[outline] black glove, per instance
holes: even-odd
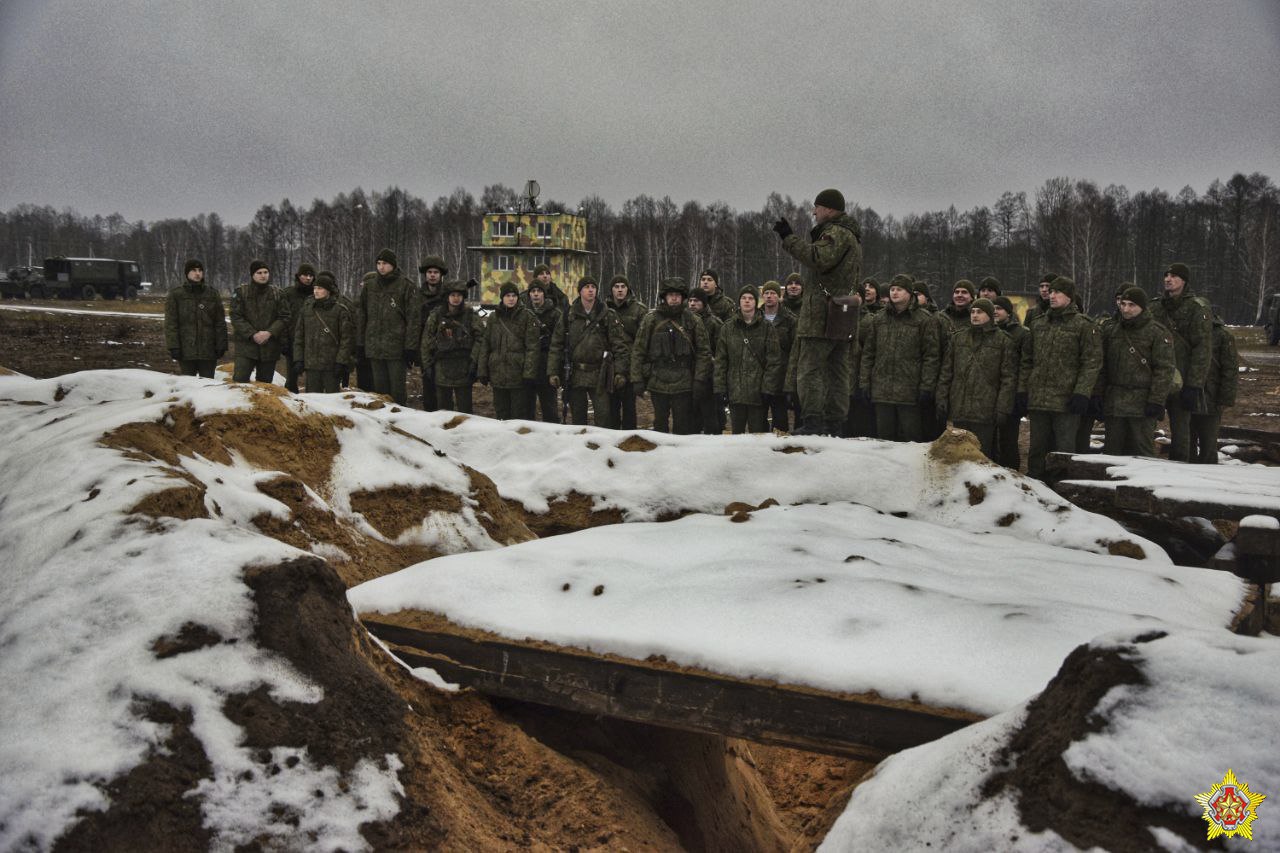
[[[406,349],[402,351],[403,360],[407,366],[412,366],[416,364],[418,360],[418,354],[416,350]]]
[[[357,345],[355,349],[355,355],[358,360],[364,360],[366,357],[366,351],[364,345]]]
[[[292,366],[295,373],[300,375],[305,372],[304,362],[300,361],[295,361]]]
[[[935,405],[935,394],[931,391],[920,391],[918,397],[918,401],[920,405],[928,407]]]
[[[349,374],[349,366],[345,364],[341,363],[336,363],[335,368],[336,372],[339,377],[345,376]]]
[[[474,289],[479,287],[479,283],[476,279],[472,278],[467,281],[466,285],[468,289]]]
[[[1164,406],[1158,403],[1149,403],[1144,406],[1144,416],[1148,418],[1159,420],[1163,418],[1165,414],[1165,410]]]
[[[1089,397],[1082,394],[1072,394],[1067,403],[1067,412],[1074,415],[1083,415],[1088,411],[1089,405]]]
[[[788,221],[784,218],[780,218],[771,228],[779,237],[784,239],[793,234],[793,230]]]
[[[467,380],[468,384],[476,383],[477,377],[477,369],[473,366],[468,369]]]
[[[636,397],[639,398],[644,396],[646,389],[645,383],[642,381],[637,381],[633,383],[633,390]]]
[[[169,349],[169,353],[172,359],[176,361],[181,361],[181,351],[178,347]]]
[[[1195,413],[1200,407],[1200,403],[1202,391],[1199,387],[1184,386],[1181,390],[1179,395],[1182,408]]]
[[[724,408],[728,403],[727,395],[723,393],[718,393],[714,395],[714,401],[717,407]]]
[[[1017,392],[1015,395],[1015,400],[1012,414],[1020,418],[1028,412],[1029,408],[1029,396],[1028,392]]]
[[[693,395],[695,399],[702,400],[707,399],[710,394],[711,390],[709,383],[705,380],[694,380],[692,384],[693,388]]]
[[[1105,421],[1104,406],[1104,399],[1100,396],[1091,396],[1088,413],[1093,419],[1100,421]]]

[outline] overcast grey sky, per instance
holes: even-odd
[[[544,197],[572,203],[596,193],[615,206],[640,193],[760,210],[770,190],[806,199],[828,184],[885,215],[993,203],[1003,190],[1033,192],[1046,178],[1062,175],[1142,189],[1205,189],[1212,179],[1260,170],[1280,181],[1280,0],[909,2],[898,0],[832,3],[734,2],[395,2],[391,0],[204,0],[0,0],[0,211],[26,201],[145,220],[217,211],[230,224],[245,225],[259,206],[288,198],[301,205],[353,189],[398,186],[430,201],[460,185],[478,195],[485,184],[540,180]]]

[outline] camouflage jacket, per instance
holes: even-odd
[[[954,334],[971,326],[970,317],[970,312],[968,308],[960,308],[953,304],[949,304],[937,313],[937,316],[944,318],[949,325],[948,331]]]
[[[300,287],[296,282],[293,287],[281,288],[287,304],[290,321],[282,336],[282,352],[292,360],[291,355],[293,336],[302,307],[307,301],[313,298],[313,286]],[[341,302],[342,297],[335,294]]]
[[[1199,388],[1203,389],[1208,378],[1213,342],[1213,324],[1211,307],[1204,298],[1192,295],[1188,286],[1178,298],[1163,296],[1152,304],[1149,310],[1153,320],[1172,333],[1176,363],[1182,374],[1184,387]]]
[[[941,369],[936,397],[947,406],[948,417],[953,421],[987,424],[1008,416],[1013,410],[1018,370],[1014,340],[990,322],[982,326],[971,326],[955,333]]]
[[[1239,357],[1233,334],[1225,326],[1221,320],[1215,317],[1213,321],[1213,349],[1208,377],[1204,388],[1210,409],[1224,409],[1235,405],[1239,378]]]
[[[797,319],[793,313],[783,306],[779,305],[777,314],[771,323],[777,336],[783,362],[786,363],[790,356],[795,337]],[[766,322],[770,322],[764,315],[763,308],[756,310]]]
[[[815,227],[807,239],[793,233],[783,240],[783,248],[810,271],[803,290],[801,308],[798,314],[797,337],[824,337],[826,327],[828,297],[834,295],[847,295],[857,292],[862,261],[861,231],[856,221],[846,213]]]
[[[1014,355],[1017,368],[1017,377],[1015,383],[1015,391],[1024,388],[1029,377],[1032,367],[1032,359],[1030,345],[1030,332],[1028,328],[1017,321],[1016,314],[1011,314],[1006,323],[996,325],[1014,342]]]
[[[719,319],[726,322],[738,311],[735,301],[726,296],[722,288],[717,285],[715,294],[707,298],[706,303],[707,310]]]
[[[340,302],[337,297],[332,295],[323,301],[311,299],[304,303],[299,311],[292,338],[293,342],[292,361],[297,362],[301,361],[307,370],[320,369],[332,369],[339,364],[349,367],[354,364],[355,322],[351,310]]]
[[[236,357],[272,362],[279,358],[285,336],[293,324],[293,318],[289,311],[288,299],[280,289],[270,285],[251,282],[238,286],[231,296],[230,317]],[[257,331],[268,331],[272,335],[264,344],[258,345],[251,339]]]
[[[1027,392],[1031,411],[1065,412],[1069,398],[1074,394],[1089,396],[1092,392],[1102,365],[1101,337],[1097,325],[1083,316],[1073,304],[1061,309],[1054,309],[1035,319],[1030,327],[1032,363],[1026,386],[1017,390]]]
[[[477,343],[483,332],[481,321],[474,311],[464,304],[452,310],[446,302],[431,312],[426,321],[421,342],[421,357],[424,370],[432,370],[436,386],[455,388],[470,386],[476,363]]]
[[[774,324],[766,322],[757,310],[749,324],[739,315],[724,323],[719,334],[714,365],[714,389],[716,393],[725,394],[730,404],[763,405],[761,394],[777,394],[782,390],[783,374],[785,368]]]
[[[1100,379],[1103,389],[1105,415],[1128,418],[1144,417],[1144,407],[1150,403],[1163,405],[1173,386],[1174,357],[1172,344],[1167,331],[1152,320],[1148,310],[1133,319],[1113,321],[1102,327],[1104,366]]]
[[[420,340],[422,334],[425,329],[425,325],[431,313],[447,302],[443,281],[436,288],[431,289],[424,283],[420,283],[418,288],[419,315],[421,323],[421,327],[415,340]]]
[[[911,304],[905,311],[883,310],[875,315],[870,326],[860,365],[860,388],[868,389],[874,402],[903,405],[917,403],[922,392],[934,392],[940,367],[937,327],[933,316]]]
[[[682,307],[673,309],[664,304],[647,314],[641,323],[631,349],[631,367],[628,374],[632,381],[644,383],[647,389],[655,393],[674,394],[686,393],[692,390],[694,380],[709,381],[712,373],[711,354],[706,327],[693,313]]]
[[[1023,325],[1029,329],[1033,320],[1048,313],[1050,306],[1047,300],[1041,299],[1037,296],[1035,302],[1029,306],[1022,320]]]
[[[782,302],[783,306],[789,310],[798,318],[803,306],[803,294],[798,297],[793,297],[788,295],[783,297]]]
[[[861,351],[865,349],[867,340],[872,328],[872,321],[881,311],[877,308],[873,310],[869,309],[865,311],[860,319],[857,337],[858,346],[850,348],[852,352],[857,351],[856,357],[851,357],[851,391],[855,391],[862,387],[860,371],[861,361]]]
[[[167,350],[179,349],[183,360],[212,360],[221,358],[228,349],[228,335],[223,304],[219,293],[206,283],[194,284],[190,281],[168,291],[165,310],[165,343]]]
[[[699,312],[691,312],[702,324],[706,330],[708,337],[708,344],[711,356],[714,360],[718,341],[718,336],[724,322],[707,307]]]
[[[367,358],[382,360],[400,360],[405,351],[417,349],[421,327],[418,288],[396,269],[389,276],[383,277],[374,272],[365,274],[357,301],[356,320],[356,347],[363,347]]]
[[[610,298],[605,304],[616,313],[622,324],[628,345],[635,339],[640,323],[649,311],[632,296],[628,296],[621,304]]]
[[[630,353],[623,326],[616,313],[598,299],[589,314],[585,311],[580,300],[574,300],[566,319],[556,325],[550,348],[549,369],[567,387],[597,389],[611,393],[614,378],[619,375],[626,378],[630,363]],[[567,359],[569,376],[565,375]]]
[[[548,357],[551,349],[553,337],[558,325],[562,322],[564,316],[559,307],[545,298],[541,308],[535,308],[528,302],[522,304],[532,317],[537,330],[539,341],[538,352],[536,358],[536,378],[541,382],[557,371],[549,369]]]
[[[500,305],[487,319],[476,349],[477,374],[480,379],[490,381],[494,388],[520,388],[525,380],[535,380],[539,347],[537,325],[528,309],[519,304],[511,308]]]

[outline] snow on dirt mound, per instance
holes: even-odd
[[[755,505],[770,499],[785,505],[851,500],[888,513],[1071,548],[1169,562],[1160,547],[1126,532],[1119,524],[1071,505],[1039,482],[983,460],[970,433],[952,430],[933,445],[815,437],[753,436],[676,436],[651,432],[632,433],[530,422],[501,422],[443,412],[424,414],[383,410],[375,414],[425,439],[454,458],[488,475],[504,498],[520,503],[529,514],[573,516],[583,527],[603,522],[664,520],[692,512],[719,513],[733,501]],[[574,525],[556,521],[547,532],[563,532]]]
[[[1208,843],[1208,824],[1195,797],[1221,783],[1228,769],[1253,791],[1268,795],[1251,826],[1253,841],[1238,837],[1226,842],[1226,849],[1280,849],[1280,829],[1271,800],[1280,787],[1280,751],[1266,746],[1280,721],[1280,689],[1273,674],[1280,670],[1280,639],[1237,637],[1226,632],[1182,630],[1110,635],[1073,650],[1043,694],[1017,708],[944,738],[888,758],[856,791],[820,849],[830,851],[878,850],[888,838],[898,848],[967,851],[1117,850],[1123,851],[1222,849],[1222,841]],[[903,820],[903,803],[909,803],[910,820]]]

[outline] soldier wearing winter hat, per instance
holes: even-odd
[[[777,281],[769,280],[761,288],[761,296],[760,313],[765,322],[772,324],[777,335],[780,352],[785,375],[792,354],[796,328],[796,317],[783,303],[783,289]],[[769,405],[769,422],[772,429],[784,432],[790,431],[789,407],[786,395],[780,391],[772,396]]]
[[[424,372],[430,371],[441,408],[469,414],[473,412],[473,397],[472,388],[478,370],[474,357],[477,341],[483,332],[480,318],[465,304],[469,284],[459,280],[444,283],[445,302],[434,310],[426,322],[421,343],[422,361]]]
[[[570,411],[572,423],[585,425],[588,417],[588,398],[595,415],[595,425],[608,428],[615,426],[610,417],[612,395],[626,387],[630,356],[625,334],[617,314],[598,298],[598,282],[589,274],[578,281],[578,297],[571,306],[567,317],[558,324],[553,334],[549,358],[550,381],[554,386],[561,387]]]
[[[495,417],[501,420],[523,418],[527,412],[526,393],[535,384],[539,339],[536,325],[529,310],[520,304],[518,286],[512,282],[505,282],[500,289],[500,303],[488,319],[480,339],[476,355],[478,382],[492,385]]]
[[[713,396],[711,383],[694,383],[693,408],[694,431],[709,435],[718,435],[723,433],[726,422],[726,414],[723,406],[718,406]],[[713,367],[719,336],[725,322],[708,307],[708,293],[700,287],[691,289],[685,303],[687,310],[701,322],[706,332]]]
[[[694,433],[693,394],[695,383],[705,387],[710,384],[712,369],[708,334],[703,323],[684,306],[688,291],[680,278],[668,278],[660,285],[658,306],[643,318],[632,346],[630,375],[637,397],[649,392],[653,406],[655,431],[682,434]]]
[[[337,299],[335,277],[327,270],[315,275],[314,297],[303,304],[295,323],[292,373],[306,375],[306,389],[308,393],[336,393],[339,389],[339,375],[346,375],[354,353],[354,318],[350,309]]]
[[[1169,448],[1170,458],[1179,461],[1190,461],[1190,425],[1192,415],[1207,412],[1204,390],[1209,375],[1213,346],[1213,325],[1211,305],[1205,298],[1192,294],[1190,286],[1191,273],[1185,264],[1173,263],[1167,269],[1164,278],[1164,295],[1149,308],[1153,320],[1167,330],[1172,337],[1176,363],[1182,379],[1181,390],[1166,400],[1170,424],[1171,440]]]
[[[563,316],[568,313],[569,300],[566,295],[552,279],[552,273],[550,267],[543,262],[535,266],[533,270],[533,280],[540,282],[547,300],[557,307]]]
[[[1154,434],[1157,421],[1163,416],[1165,400],[1171,391],[1174,379],[1174,353],[1168,331],[1151,320],[1146,292],[1127,282],[1118,301],[1118,318],[1102,327],[1104,366],[1099,381],[1103,395],[1103,412],[1105,416],[1105,438],[1103,452],[1112,455],[1156,456]]]
[[[419,294],[421,323],[424,328],[429,315],[445,302],[444,280],[448,273],[448,267],[440,256],[428,256],[417,266],[420,277]],[[433,376],[434,372],[423,363],[422,368],[422,406],[424,411],[435,411],[438,406],[436,387]]]
[[[784,366],[774,324],[765,321],[758,309],[759,291],[754,285],[746,285],[739,290],[739,309],[726,323],[718,339],[716,356],[714,360],[714,388],[717,407],[729,407],[731,431],[735,434],[768,431],[767,411],[774,397],[782,392]]]
[[[293,323],[287,298],[279,289],[270,285],[270,269],[262,260],[254,260],[250,266],[250,282],[241,285],[232,293],[230,315],[235,351],[233,378],[235,382],[247,382],[256,376],[256,381],[271,383],[274,379],[276,366],[286,333]]]
[[[967,328],[970,324],[970,318],[969,314],[972,303],[977,296],[977,290],[971,281],[967,279],[961,279],[955,283],[953,288],[952,301],[942,312],[951,324],[953,333]]]
[[[184,268],[185,281],[183,285],[170,289],[166,299],[164,329],[166,346],[173,360],[177,361],[181,375],[198,375],[205,378],[213,378],[217,363],[226,353],[228,344],[223,303],[217,290],[205,283],[205,272],[203,262],[194,258],[186,261]]]
[[[383,249],[376,255],[375,270],[365,274],[356,304],[356,355],[369,361],[369,380],[374,392],[388,395],[398,404],[407,405],[406,375],[408,367],[417,362],[421,325],[418,289],[398,268],[396,254],[389,249]]]
[[[1058,277],[1056,273],[1046,273],[1038,284],[1038,298],[1035,304],[1029,307],[1022,322],[1029,330],[1035,319],[1048,312],[1050,287],[1054,280]]]
[[[995,462],[997,454],[995,439],[996,425],[1013,412],[1018,371],[1013,340],[995,326],[995,306],[990,299],[980,298],[973,302],[970,310],[971,326],[954,334],[938,380],[937,405],[939,416],[974,434],[979,440],[983,453]]]
[[[1008,297],[999,296],[992,300],[997,328],[1010,337],[1014,347],[1014,356],[1017,367],[1017,377],[1014,384],[1015,390],[1025,386],[1031,372],[1030,331],[1019,321],[1014,305]],[[998,420],[996,426],[996,462],[1017,471],[1021,462],[1019,439],[1021,419],[1026,413],[1027,394],[1015,392],[1014,409],[1006,416]]]
[[[619,317],[629,351],[637,334],[639,326],[648,310],[631,292],[629,281],[625,275],[615,274],[610,281],[610,297],[606,303]],[[636,428],[635,389],[629,374],[622,390],[611,396],[611,421],[618,429],[631,430]]]
[[[542,421],[560,423],[561,419],[557,387],[550,381],[555,372],[549,360],[552,339],[558,325],[563,322],[564,316],[556,305],[547,298],[542,281],[534,277],[521,297],[522,303],[532,316],[538,334],[539,342],[534,384],[526,390],[526,412],[523,416],[530,420],[537,420],[540,407]]]
[[[701,272],[699,278],[699,287],[704,295],[703,299],[706,309],[722,321],[728,320],[736,310],[732,300],[725,295],[719,283],[719,273],[713,269],[706,269]]]
[[[312,264],[304,262],[299,264],[293,278],[293,286],[283,290],[291,319],[281,341],[281,352],[285,359],[287,368],[285,387],[293,393],[299,392],[299,377],[294,368],[295,360],[293,356],[293,335],[304,304],[313,297],[313,287],[317,274],[315,268]],[[339,297],[335,284],[333,295]]]

